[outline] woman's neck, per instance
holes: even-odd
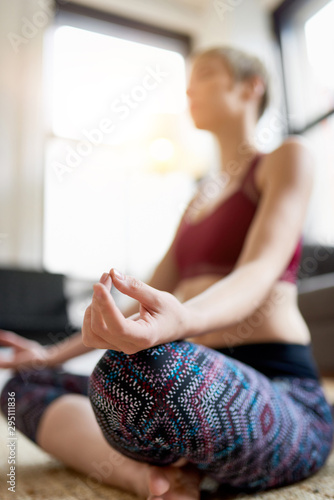
[[[230,176],[232,182],[238,183],[238,180],[243,177],[250,163],[259,151],[255,144],[255,124],[249,121],[249,123],[244,121],[242,125],[230,123],[228,128],[225,128],[214,134],[218,142],[220,153],[220,172]]]

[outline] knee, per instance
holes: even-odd
[[[119,352],[110,350],[106,351],[95,367],[89,379],[88,394],[95,416],[102,431],[110,445],[134,459],[143,459],[155,461],[160,460],[161,464],[174,462],[181,454],[177,444],[181,439],[182,432],[180,419],[169,425],[166,421],[167,414],[171,420],[175,420],[174,395],[175,384],[184,384],[183,377],[185,366],[190,355],[189,342],[178,341],[161,345],[129,355]],[[168,432],[172,435],[167,438]],[[169,429],[167,433],[166,424]]]
[[[132,354],[127,354],[112,350],[107,350],[96,365],[89,379],[89,385],[88,396],[92,402],[96,402],[96,397],[102,397],[105,401],[114,396],[119,397],[121,393],[125,394],[131,391],[137,392],[144,388],[153,390],[159,387],[159,376],[157,376],[157,369],[159,372],[159,365],[157,357],[153,349],[149,349]]]
[[[167,392],[180,378],[180,376],[185,370],[186,365],[196,371],[195,364],[191,365],[189,362],[190,350],[191,343],[184,341],[179,341],[159,345],[149,349],[140,351],[134,354],[126,354],[122,352],[107,350],[96,365],[90,377],[88,394],[90,399],[96,400],[97,394],[107,399],[113,395],[118,398],[122,394],[132,394],[133,396],[141,394],[141,398],[148,398],[155,397],[163,391]]]

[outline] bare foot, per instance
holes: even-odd
[[[146,500],[199,500],[200,496],[200,490],[199,488],[203,473],[192,465],[188,464],[182,467],[173,465],[165,467],[149,466],[148,482],[149,494]]]

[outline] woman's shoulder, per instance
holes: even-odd
[[[258,181],[261,187],[265,185],[267,180],[279,182],[298,177],[301,181],[309,179],[313,182],[315,167],[315,157],[309,142],[303,136],[295,135],[291,135],[286,138],[277,148],[270,152],[265,154],[262,159],[260,171],[258,177]]]
[[[274,156],[280,154],[288,154],[293,152],[300,153],[307,153],[312,155],[312,149],[308,140],[304,137],[300,135],[294,134],[296,135],[291,135],[285,138],[279,146],[270,153],[265,156]]]

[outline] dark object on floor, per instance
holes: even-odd
[[[303,247],[301,260],[298,273],[298,304],[301,312],[310,330],[311,334],[313,352],[321,374],[324,376],[334,376],[334,357],[333,357],[334,345],[334,246],[326,246],[306,244]]]
[[[55,343],[60,340],[60,336],[55,334],[62,332],[62,338],[73,333],[74,329],[69,323],[64,292],[64,276],[60,274],[55,274],[42,271],[27,270],[11,268],[1,268],[0,273],[0,328],[13,331],[25,337],[39,341],[43,345]]]

